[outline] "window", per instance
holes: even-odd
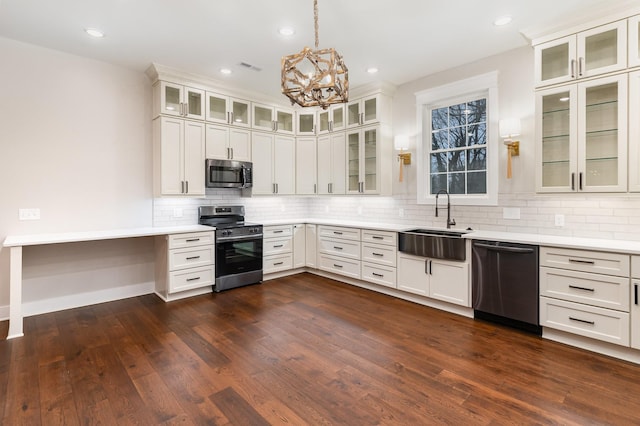
[[[447,190],[458,204],[473,205],[493,205],[497,204],[498,151],[496,146],[497,114],[497,73],[491,73],[417,93],[418,127],[422,136],[418,141],[418,204],[432,204],[439,190]]]

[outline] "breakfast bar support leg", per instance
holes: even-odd
[[[23,336],[22,296],[22,246],[16,246],[10,248],[10,272],[9,327],[7,339],[11,339]]]

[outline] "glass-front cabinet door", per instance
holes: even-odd
[[[347,132],[347,163],[348,177],[347,175],[348,186],[347,191],[350,193],[377,193],[379,189],[378,158],[379,126],[366,128],[358,131]]]
[[[297,114],[298,122],[297,135],[315,135],[316,119],[316,112],[306,112],[298,111]]]
[[[578,84],[578,136],[579,140],[578,149],[578,191],[603,192],[626,191],[627,187],[627,158],[626,154],[627,140],[627,75],[604,78]]]
[[[536,98],[536,110],[538,114],[536,124],[536,132],[538,139],[537,159],[539,170],[537,181],[537,191],[542,192],[567,192],[576,190],[577,148],[577,116],[576,112],[577,104],[577,88],[575,84],[565,87],[545,90],[537,93]]]
[[[271,106],[266,106],[253,103],[253,121],[252,128],[257,129],[271,131],[275,131],[274,116],[274,110]]]
[[[230,113],[231,111],[230,120],[230,124],[241,127],[250,127],[251,123],[250,116],[250,102],[245,100],[230,98],[229,102],[231,106]]]
[[[636,71],[629,74],[629,115],[628,128],[629,158],[628,162],[630,166],[628,171],[629,181],[629,192],[640,192],[640,71]],[[640,328],[639,326],[638,337],[640,337]],[[640,310],[640,306],[637,308]]]
[[[280,133],[290,134],[294,134],[294,115],[293,111],[278,109],[275,110],[276,122],[276,131]]]
[[[536,86],[548,85],[570,81],[576,77],[576,65],[575,61],[576,51],[576,40],[574,35],[555,40],[534,47],[535,69],[535,79]]]
[[[363,192],[370,192],[377,193],[378,191],[377,155],[378,149],[378,127],[363,130],[363,140],[364,144],[363,151],[364,168],[363,166],[364,176],[364,185]]]
[[[339,131],[345,129],[345,108],[344,104],[335,104],[330,107],[331,118],[330,125],[330,131]]]
[[[317,118],[318,128],[318,135],[329,133],[330,129],[330,110],[319,110]]]
[[[230,99],[226,96],[210,92],[206,92],[206,121],[224,124],[229,124],[230,120],[229,109],[228,105]]]
[[[361,158],[361,146],[360,142],[361,136],[361,132],[358,131],[354,132],[348,133],[347,138],[347,180],[348,182],[347,193],[361,193],[362,183],[360,178]]]
[[[205,92],[202,90],[188,87],[168,82],[160,81],[160,112],[163,114],[195,119],[205,120]]]
[[[629,67],[640,66],[640,15],[637,15],[628,19],[628,28],[629,32],[628,37],[628,57]]]

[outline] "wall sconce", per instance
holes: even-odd
[[[508,151],[507,164],[507,177],[509,180],[512,176],[512,156],[519,156],[519,141],[512,140],[512,138],[521,134],[521,124],[520,119],[511,118],[512,119],[499,120],[499,132],[501,137],[504,138],[504,143],[507,147]]]
[[[403,152],[408,150],[409,140],[408,136],[404,135],[399,135],[394,138],[394,146],[395,150],[400,151],[398,155],[399,167],[399,181],[402,182],[403,180],[403,166],[411,164],[411,152]]]

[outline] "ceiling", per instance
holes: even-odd
[[[282,56],[298,52],[305,46],[314,47],[313,0],[0,0],[0,36],[104,61],[143,72],[152,62],[213,78],[230,87],[237,87],[275,97],[280,96],[280,60]],[[563,27],[637,5],[636,0],[319,0],[319,48],[334,47],[345,59],[352,88],[377,80],[383,80],[398,85],[488,56],[529,44],[525,36]],[[106,35],[101,39],[92,39],[82,30],[88,27],[100,28]],[[511,15],[514,21],[503,27],[494,26],[493,21],[501,15]],[[277,32],[284,25],[295,28],[294,36],[284,37]],[[219,71],[223,67],[231,69],[233,74],[223,76]],[[377,74],[367,74],[366,69],[375,66],[380,70]],[[241,66],[242,61],[262,70],[258,71]]]

